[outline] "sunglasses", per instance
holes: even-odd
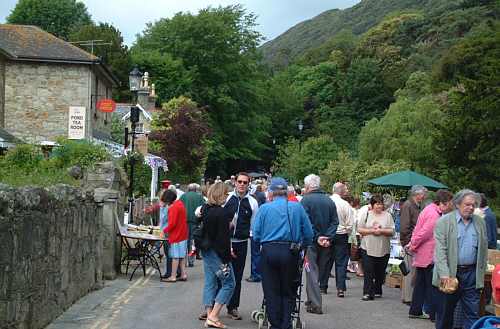
[[[237,183],[240,184],[247,185],[249,182],[248,181],[238,180],[237,179]]]

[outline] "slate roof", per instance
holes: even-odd
[[[4,147],[2,148],[12,147],[16,144],[20,144],[24,142],[23,141],[9,133],[5,130],[1,128],[0,129],[0,148]]]
[[[18,61],[27,61],[50,62],[80,64],[98,64],[95,67],[108,77],[113,85],[119,85],[119,81],[109,69],[102,62],[100,58],[89,53],[35,26],[28,25],[0,24],[0,54],[2,54],[11,60]]]
[[[7,57],[14,59],[22,60],[22,59],[63,61],[92,63],[93,62],[98,62],[99,58],[35,26],[25,25],[0,24],[0,48]]]

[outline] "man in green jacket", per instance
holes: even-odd
[[[436,318],[436,329],[453,329],[453,315],[457,302],[461,302],[464,321],[464,329],[469,329],[479,317],[479,309],[480,291],[484,286],[484,275],[487,263],[487,238],[485,221],[480,217],[473,215],[474,209],[479,206],[479,195],[473,191],[465,189],[458,192],[454,197],[453,202],[457,209],[440,218],[435,227],[434,236],[436,241],[435,250],[435,264],[433,274],[433,286],[438,287],[457,277],[459,284],[457,290],[450,295],[439,291],[437,293],[439,297]]]
[[[181,196],[180,199],[183,203],[186,209],[188,225],[189,230],[188,243],[188,255],[187,259],[189,268],[194,266],[194,254],[190,251],[192,251],[192,243],[193,245],[192,233],[197,224],[197,217],[195,216],[195,212],[196,208],[197,208],[205,203],[202,195],[197,191],[198,185],[194,183],[188,185],[188,191]]]

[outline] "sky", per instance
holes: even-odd
[[[136,39],[136,35],[144,30],[146,23],[155,21],[164,17],[168,18],[181,11],[195,13],[200,9],[210,6],[226,6],[241,3],[248,11],[257,15],[257,30],[265,37],[266,41],[273,39],[298,23],[305,20],[312,18],[326,10],[338,8],[342,9],[350,7],[359,2],[359,0],[242,0],[238,1],[224,0],[141,0],[81,0],[86,6],[94,21],[111,23],[120,30],[127,45],[131,46]],[[5,19],[16,5],[17,0],[0,0],[0,23],[5,23]]]

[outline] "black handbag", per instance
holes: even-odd
[[[211,246],[211,242],[206,229],[205,231],[204,224],[204,213],[206,212],[206,208],[204,205],[201,210],[202,214],[202,216],[199,221],[198,224],[193,230],[192,234],[196,250],[203,250],[201,251],[208,250]]]
[[[401,263],[399,264],[399,268],[403,276],[407,276],[410,272],[410,270],[409,270],[407,265],[404,259],[403,259]]]

